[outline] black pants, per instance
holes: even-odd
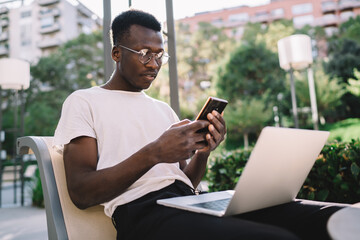
[[[203,239],[208,240],[243,239],[247,240],[254,239],[314,239],[318,240],[325,239],[329,239],[327,232],[326,226],[328,218],[336,211],[343,207],[339,204],[328,204],[311,201],[303,201],[297,200],[293,202],[230,217],[218,217],[175,209],[162,206],[156,204],[156,199],[193,194],[192,189],[180,181],[177,181],[171,185],[158,191],[150,193],[141,198],[127,204],[118,207],[113,215],[113,221],[117,231],[117,239],[152,239],[157,240],[166,239],[199,240]]]

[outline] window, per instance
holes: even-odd
[[[20,30],[21,46],[27,46],[31,45],[31,24],[25,24],[20,26]]]
[[[268,15],[269,14],[265,11],[259,11],[261,12],[256,12],[255,15],[257,17],[263,17]]]
[[[49,17],[41,18],[40,22],[41,24],[41,28],[44,28],[52,26],[54,23],[54,17],[52,16]]]
[[[309,13],[313,11],[313,7],[311,3],[303,3],[305,4],[300,4],[292,6],[292,13],[295,15],[297,15]]]
[[[308,24],[312,24],[314,21],[314,16],[312,15],[306,15],[304,16],[294,17],[293,20],[294,26],[297,27],[301,27]]]
[[[328,2],[323,2],[321,3],[322,7],[326,9],[327,8],[329,8],[336,7],[336,3],[331,1],[326,1]]]
[[[351,11],[345,11],[341,13],[340,12],[340,17],[341,21],[346,21],[350,19],[351,17],[355,18],[355,13]]]
[[[279,9],[275,9],[271,11],[271,16],[275,17],[278,16],[283,16],[284,14],[284,9],[282,8],[277,8]]]
[[[229,21],[232,22],[239,22],[237,21],[245,22],[249,21],[249,17],[248,13],[240,13],[238,14],[234,14],[229,16]]]
[[[218,19],[213,19],[212,22],[213,25],[218,26],[222,24],[223,22],[222,18],[216,18]]]
[[[31,17],[31,11],[30,10],[28,11],[21,12],[20,17],[23,18]]]

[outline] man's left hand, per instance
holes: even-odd
[[[207,115],[208,121],[209,119],[210,124],[208,127],[208,131],[209,131],[206,135],[206,140],[209,144],[204,148],[197,151],[200,153],[208,153],[208,154],[216,148],[224,139],[224,137],[226,133],[226,125],[223,116],[216,111],[215,110],[213,111]]]

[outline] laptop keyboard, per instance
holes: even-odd
[[[207,202],[192,204],[191,206],[199,207],[207,209],[209,209],[217,211],[222,211],[226,209],[231,199],[232,198],[225,198],[227,199],[223,199],[212,201]]]

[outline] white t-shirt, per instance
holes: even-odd
[[[55,132],[54,141],[53,145],[60,148],[75,138],[81,136],[87,136],[95,138],[97,142],[99,158],[97,166],[98,170],[113,166],[124,160],[143,147],[158,138],[172,124],[179,121],[175,113],[167,104],[147,96],[144,92],[132,92],[112,90],[108,90],[98,87],[92,87],[92,88],[76,91],[69,96],[65,101],[63,105],[61,117]],[[179,167],[179,163],[169,164],[163,163],[156,165],[133,184],[122,194],[110,201],[103,204],[105,208],[105,214],[111,217],[117,206],[124,204],[139,198],[150,192],[161,189],[173,183],[176,179],[180,180],[193,187],[191,182]]]

